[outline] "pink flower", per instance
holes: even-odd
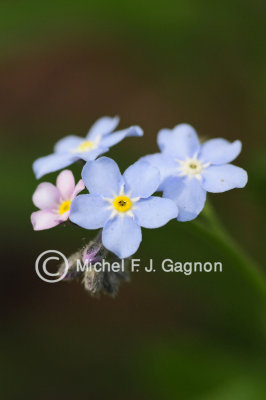
[[[76,186],[73,174],[70,170],[64,170],[57,176],[56,186],[50,183],[46,182],[39,184],[33,195],[33,204],[40,209],[40,210],[31,214],[31,220],[34,230],[42,230],[51,228],[65,221],[69,218],[70,208],[72,200],[76,197],[78,193],[82,191],[85,187],[82,180],[79,181]]]

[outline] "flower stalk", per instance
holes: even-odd
[[[237,242],[226,229],[218,218],[216,213],[210,202],[206,202],[205,207],[200,218],[191,222],[194,232],[206,239],[209,243],[213,243],[222,253],[231,260],[233,265],[246,277],[249,282],[266,301],[266,279],[260,267],[246,252]]]

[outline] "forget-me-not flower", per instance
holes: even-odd
[[[73,174],[70,170],[64,170],[57,176],[56,186],[48,182],[44,182],[39,184],[33,195],[33,204],[41,210],[31,213],[31,220],[34,230],[42,230],[49,229],[65,221],[69,218],[70,208],[71,203],[73,200],[85,187],[81,179],[76,186]]]
[[[160,174],[158,169],[143,161],[139,161],[132,165],[121,175],[120,171],[116,163],[111,159],[106,157],[102,157],[97,160],[87,162],[82,171],[82,179],[90,194],[79,195],[72,203],[70,211],[70,220],[76,224],[86,229],[94,229],[103,228],[102,237],[102,242],[105,247],[121,258],[127,258],[136,252],[142,239],[141,227],[148,228],[157,228],[163,226],[170,220],[177,217],[178,211],[177,207],[173,201],[169,199],[153,196],[152,195],[157,189],[160,182]]]
[[[229,163],[239,155],[241,148],[241,142],[237,140],[231,143],[225,139],[219,138],[209,140],[202,144],[200,144],[197,134],[193,127],[187,124],[180,124],[172,129],[163,129],[159,131],[157,140],[161,153],[146,156],[142,158],[160,170],[161,176],[161,181],[159,189],[163,191],[163,197],[171,199],[176,202],[179,211],[177,220],[182,221],[188,221],[194,219],[202,210],[204,206],[206,198],[206,192],[219,193],[235,188],[243,188],[247,182],[247,174],[245,170]]]
[[[94,123],[85,138],[72,135],[66,137],[58,141],[55,146],[53,154],[37,159],[33,164],[33,169],[37,179],[48,173],[59,170],[68,166],[80,159],[86,161],[95,160],[100,155],[107,152],[109,148],[122,141],[125,137],[132,136],[143,136],[143,130],[138,126],[134,126],[115,132],[113,132],[119,124],[119,117],[102,117]]]

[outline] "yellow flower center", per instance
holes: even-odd
[[[86,152],[91,150],[95,148],[95,144],[93,142],[89,141],[85,141],[83,142],[78,146],[77,151],[80,152]]]
[[[117,196],[113,202],[113,204],[116,210],[120,212],[126,212],[131,209],[132,204],[130,199],[126,196]]]
[[[60,205],[59,210],[60,215],[61,215],[70,210],[71,202],[72,201],[65,201]]]

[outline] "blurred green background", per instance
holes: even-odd
[[[171,258],[178,261],[223,261],[223,274],[197,274],[135,273],[130,283],[124,284],[115,300],[107,296],[93,300],[77,282],[52,285],[42,282],[35,273],[34,262],[39,253],[53,247],[69,255],[95,234],[80,228],[68,229],[61,226],[49,231],[33,232],[29,216],[35,209],[30,199],[37,184],[31,169],[33,159],[50,153],[56,141],[67,134],[85,135],[90,125],[100,116],[120,114],[122,127],[137,123],[144,128],[144,139],[131,138],[118,145],[108,154],[118,162],[122,170],[143,155],[157,151],[156,136],[158,129],[184,122],[192,123],[203,138],[224,137],[229,140],[242,139],[243,151],[236,163],[249,171],[249,182],[247,188],[209,197],[228,230],[253,258],[262,264],[265,258],[263,207],[265,203],[265,153],[262,144],[265,134],[266,78],[265,25],[266,7],[265,1],[225,0],[221,2],[188,0],[164,1],[137,0],[129,2],[119,0],[77,1],[13,1],[1,1],[0,24],[0,65],[1,196],[1,351],[0,395],[2,399],[84,399],[255,400],[266,399],[266,346],[265,301],[255,286],[241,270],[217,248],[196,233],[191,225],[173,222],[158,230],[144,230],[142,246],[136,256],[141,258],[143,266],[150,257],[158,266],[163,258]],[[41,179],[54,182],[56,173]],[[77,174],[80,168],[77,164],[73,169]]]

